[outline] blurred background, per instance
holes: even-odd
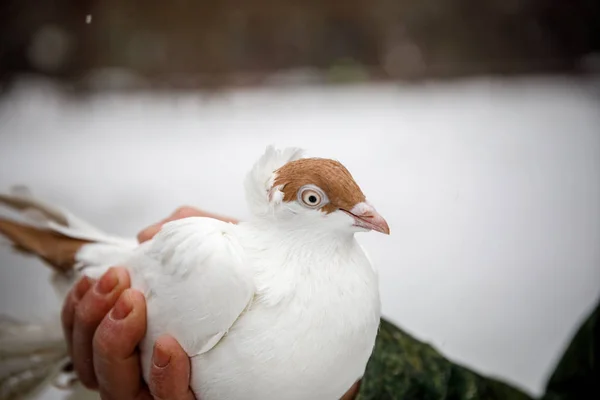
[[[302,146],[315,155],[338,159],[348,167],[366,194],[390,223],[392,236],[369,234],[359,236],[380,271],[384,315],[422,340],[433,344],[450,359],[538,394],[579,323],[600,299],[600,4],[595,0],[454,0],[238,1],[36,0],[4,0],[0,8],[0,192],[23,183],[43,198],[61,205],[107,231],[130,237],[184,203],[247,219],[241,183],[244,175],[268,144]],[[62,304],[49,285],[49,270],[36,260],[19,257],[4,246],[0,247],[0,313],[27,319],[55,318]],[[70,394],[48,388],[39,399],[63,399]]]
[[[600,3],[594,0],[577,0],[566,2],[558,0],[452,0],[448,1],[424,0],[349,0],[342,2],[331,0],[278,1],[262,0],[177,0],[172,2],[131,0],[56,0],[52,1],[6,0],[2,4],[0,49],[2,80],[6,85],[23,73],[39,74],[81,89],[104,88],[108,85],[132,88],[193,89],[226,85],[255,86],[282,76],[317,82],[447,79],[492,74],[581,73],[590,69],[600,45]],[[108,71],[112,71],[113,79],[107,79]]]

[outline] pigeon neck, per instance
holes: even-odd
[[[319,229],[312,226],[295,226],[284,222],[264,221],[257,221],[249,224],[253,230],[257,230],[261,232],[261,237],[269,237],[272,243],[279,243],[287,248],[299,247],[304,248],[309,245],[332,247],[351,246],[354,241],[354,233],[350,231],[327,229]]]

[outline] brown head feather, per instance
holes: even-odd
[[[316,158],[307,158],[290,162],[285,165],[276,171],[276,178],[274,182],[274,186],[283,185],[282,191],[284,195],[283,201],[288,202],[296,200],[298,190],[303,186],[309,184],[315,185],[322,189],[327,195],[331,202],[320,209],[328,214],[338,209],[350,210],[357,204],[366,200],[365,196],[355,181],[350,173],[342,164],[335,160]]]
[[[70,238],[55,232],[25,225],[12,221],[0,218],[0,233],[12,241],[15,248],[20,251],[32,254],[37,256],[49,264],[52,268],[61,272],[66,272],[73,268],[75,261],[75,256],[82,246],[91,242]]]

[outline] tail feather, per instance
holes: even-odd
[[[68,218],[64,211],[59,209],[56,207],[38,200],[33,197],[29,189],[23,186],[12,187],[11,194],[0,194],[0,203],[1,203],[10,208],[19,211],[25,215],[29,216],[31,220],[46,221],[51,221],[64,226],[68,226],[69,222]]]
[[[42,324],[31,324],[18,321],[8,317],[0,316],[0,400],[22,399],[31,395],[49,383],[59,378],[63,373],[63,369],[70,361],[67,353],[67,349],[58,323]]]
[[[52,283],[59,296],[63,297],[80,273],[93,277],[98,277],[109,267],[123,262],[133,249],[138,246],[137,241],[111,236],[95,228],[67,211],[33,197],[28,189],[21,187],[6,195],[0,194],[0,204],[20,213],[27,222],[23,223],[0,217],[0,235],[8,238],[13,247],[20,252],[36,256],[49,265],[55,272]],[[65,377],[64,367],[70,362],[58,319],[55,325],[24,323],[0,316],[0,400],[22,399],[30,396],[49,383],[64,387],[71,387],[76,380],[68,377],[66,385],[58,381]]]
[[[20,213],[26,220],[28,224],[64,235],[73,239],[78,239],[84,241],[131,246],[136,244],[135,240],[118,237],[110,235],[102,231],[68,211],[58,206],[42,200],[34,196],[28,188],[23,186],[17,186],[12,189],[10,194],[0,194],[0,203],[9,208]]]
[[[66,272],[72,269],[76,262],[76,255],[83,245],[91,242],[72,238],[51,231],[29,226],[6,219],[0,218],[0,232],[12,242],[14,247],[19,251],[36,255],[57,271]]]
[[[14,248],[18,251],[38,256],[54,269],[60,272],[69,272],[78,262],[76,255],[85,244],[97,243],[109,247],[111,253],[113,249],[132,249],[138,246],[136,239],[129,239],[113,236],[105,233],[60,207],[34,197],[29,189],[23,186],[17,186],[12,189],[11,194],[0,194],[0,204],[20,213],[28,223],[21,223],[0,217],[0,233],[9,239]]]

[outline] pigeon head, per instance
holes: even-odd
[[[283,219],[295,221],[302,224],[317,224],[321,227],[337,231],[344,230],[348,232],[375,231],[386,234],[390,233],[389,226],[383,217],[368,203],[364,194],[348,170],[338,161],[320,158],[301,158],[287,163],[276,170],[269,196],[270,201],[279,203],[280,207],[276,207],[275,212]]]

